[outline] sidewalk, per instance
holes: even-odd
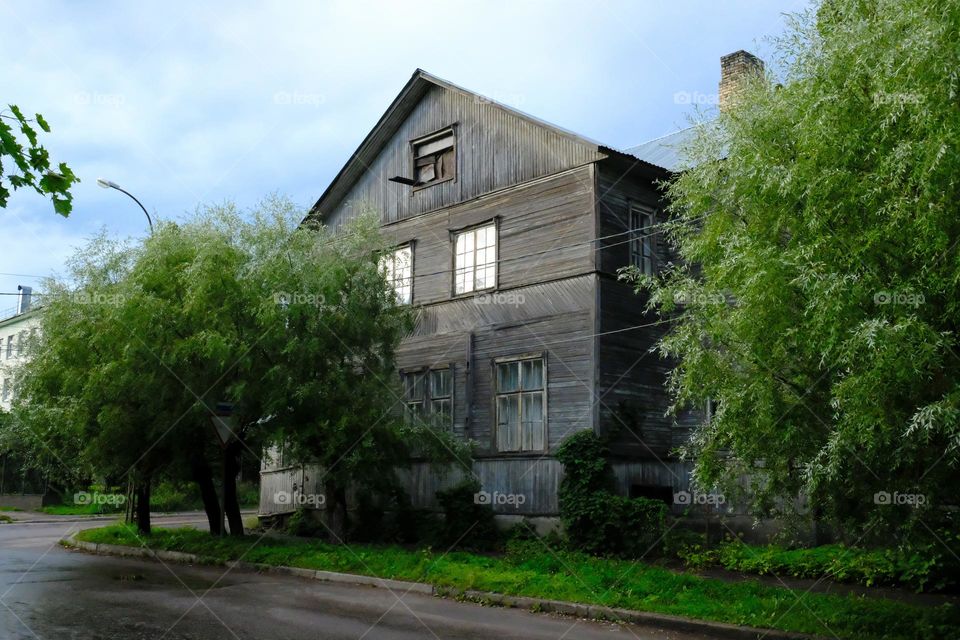
[[[16,511],[5,511],[1,513],[8,516],[13,520],[10,524],[24,524],[84,522],[109,522],[123,518],[123,513],[92,515],[57,515],[40,512]],[[207,518],[204,511],[182,511],[180,512],[151,512],[151,517],[162,517],[177,516],[190,519]],[[244,518],[257,515],[257,509],[241,510],[241,514]]]

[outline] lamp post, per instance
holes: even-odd
[[[137,198],[114,182],[101,178],[97,178],[97,184],[101,187],[107,189],[115,189],[125,194],[137,203],[143,211],[147,219],[151,234],[153,233],[153,226],[152,221],[148,212],[142,203]]]
[[[114,182],[103,178],[98,178],[97,183],[101,188],[118,190],[134,200],[143,211],[147,219],[151,235],[153,231],[152,219],[144,206],[137,198]],[[127,512],[125,517],[126,523],[132,523],[134,518],[135,510],[135,484],[133,480],[132,475],[128,474],[127,503]]]

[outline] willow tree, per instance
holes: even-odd
[[[680,362],[670,381],[676,407],[702,407],[708,398],[715,401],[716,413],[697,430],[684,452],[696,460],[696,480],[707,487],[720,483],[733,492],[744,476],[752,479],[749,493],[760,513],[780,510],[799,494],[807,495],[814,513],[841,525],[851,540],[892,528],[932,530],[956,501],[960,444],[960,251],[960,108],[960,3],[947,0],[833,0],[792,19],[788,35],[776,42],[783,76],[762,78],[748,87],[737,105],[698,127],[697,140],[686,150],[691,167],[668,185],[673,221],[669,235],[682,260],[654,280],[627,273],[650,294],[650,307],[678,317],[660,349]]]
[[[336,235],[324,228],[300,224],[305,214],[285,200],[271,197],[249,212],[230,205],[206,207],[185,221],[161,223],[143,243],[120,243],[101,236],[75,258],[67,282],[48,282],[37,353],[25,368],[17,415],[30,432],[58,438],[35,437],[37,450],[63,441],[55,458],[80,460],[92,473],[114,478],[133,473],[138,490],[138,526],[149,532],[149,487],[164,474],[188,472],[197,482],[214,533],[223,523],[210,467],[223,466],[222,501],[231,534],[243,535],[235,484],[241,453],[259,456],[267,443],[283,441],[292,454],[324,466],[332,531],[342,537],[347,486],[376,488],[389,480],[389,469],[410,459],[414,445],[421,451],[452,451],[448,436],[405,427],[399,417],[393,353],[412,325],[412,309],[399,304],[379,268],[381,242],[375,222],[363,217]],[[225,407],[231,413],[229,438],[221,443],[213,424]]]

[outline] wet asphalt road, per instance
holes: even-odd
[[[382,640],[445,639],[642,640],[703,640],[706,636],[687,635],[645,627],[605,624],[509,609],[491,608],[425,596],[357,586],[335,585],[283,576],[268,576],[251,572],[98,556],[60,548],[58,540],[81,527],[102,526],[103,522],[68,522],[61,519],[44,523],[0,524],[0,640],[142,640],[296,640],[359,639]],[[182,516],[157,517],[157,526],[202,525],[199,519]]]

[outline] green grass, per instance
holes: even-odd
[[[0,523],[10,523],[14,521],[13,518],[7,515],[0,515]]]
[[[145,542],[150,548],[189,552],[217,561],[236,560],[343,572],[430,583],[439,587],[481,590],[685,616],[694,618],[847,638],[909,638],[960,637],[960,615],[953,606],[924,607],[891,600],[796,591],[764,585],[756,581],[728,582],[673,571],[637,562],[591,557],[580,553],[548,551],[538,540],[515,545],[504,558],[460,552],[442,554],[427,550],[411,550],[394,546],[336,545],[310,540],[249,537],[243,539],[215,538],[194,529],[157,529]],[[82,531],[79,539],[97,543],[138,545],[142,543],[131,529],[120,525]]]
[[[748,545],[736,540],[708,549],[699,544],[680,550],[678,554],[690,568],[719,567],[732,571],[762,575],[773,575],[815,579],[827,577],[832,581],[857,583],[869,586],[879,585],[900,586],[920,591],[941,590],[955,585],[960,571],[956,558],[945,546],[922,550],[912,549],[868,549],[832,544],[809,548],[788,549],[772,545]]]
[[[102,505],[90,504],[88,505],[60,505],[46,506],[41,508],[41,512],[52,515],[109,515],[117,513],[122,513],[122,511],[112,510],[107,510]]]
[[[0,512],[18,512],[22,511],[22,509],[15,507],[4,506],[0,506]]]

